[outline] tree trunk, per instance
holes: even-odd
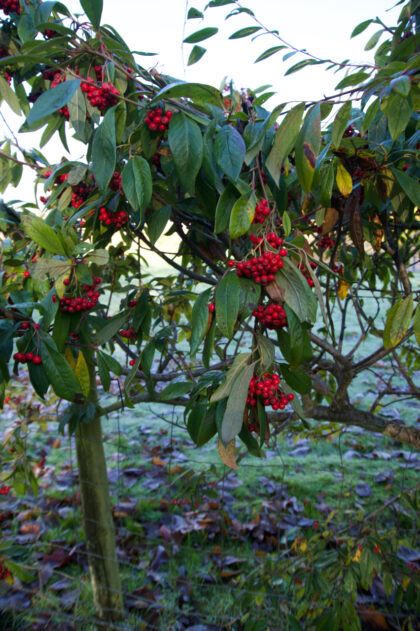
[[[115,530],[111,508],[105,455],[103,445],[100,415],[98,414],[88,423],[80,422],[76,432],[76,445],[78,466],[82,503],[84,528],[91,582],[95,607],[98,617],[105,622],[120,620],[124,616],[123,601],[116,550]],[[90,401],[96,403],[97,399],[96,378],[94,367],[88,357],[88,361],[90,377]],[[105,624],[98,626],[102,629],[107,628]]]

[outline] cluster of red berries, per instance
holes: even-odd
[[[271,304],[267,306],[261,305],[253,311],[253,316],[264,326],[269,329],[279,329],[287,326],[287,316],[284,308],[280,305],[275,304]]]
[[[1,485],[0,490],[0,495],[8,495],[11,489],[11,487],[9,486]]]
[[[52,29],[45,29],[44,34],[43,32],[44,39],[48,40],[56,37],[60,36],[60,33]]]
[[[306,267],[302,262],[299,266],[299,269],[306,279],[308,284],[311,288],[314,287],[314,282],[310,274],[310,273]],[[309,262],[310,266],[313,270],[317,268],[317,264],[313,262]]]
[[[321,239],[318,244],[318,248],[319,247],[325,250],[329,248],[330,248],[334,247],[335,243],[335,241],[330,238],[328,234],[325,234]]]
[[[294,394],[289,394],[287,395],[279,391],[280,379],[276,374],[266,373],[258,378],[254,375],[251,380],[248,391],[247,404],[253,407],[257,407],[257,397],[262,396],[262,402],[264,406],[271,406],[274,410],[283,409],[287,406],[288,403],[294,399]]]
[[[117,104],[119,100],[120,94],[119,90],[110,83],[104,82],[100,87],[84,82],[80,85],[82,90],[93,107],[98,108],[102,113],[111,107]]]
[[[20,11],[19,0],[0,0],[0,8],[7,16],[11,13],[15,13],[20,14]]]
[[[106,226],[112,226],[118,228],[120,228],[125,225],[129,220],[128,213],[122,210],[113,212],[108,210],[104,207],[101,207],[99,211],[99,220]]]
[[[8,83],[10,85],[13,76],[9,70],[5,69],[1,72]],[[6,49],[0,48],[0,59],[2,59],[9,56],[9,53]]]
[[[79,297],[64,297],[59,300],[60,310],[65,313],[86,312],[90,311],[97,305],[100,294],[96,289],[98,285],[102,282],[101,278],[92,278],[92,285],[84,285],[83,287],[84,295]],[[66,279],[62,282],[67,287],[70,283],[70,279]],[[56,303],[56,296],[54,295],[52,299]]]
[[[148,126],[150,131],[159,131],[163,132],[167,130],[169,125],[170,120],[172,116],[172,111],[164,112],[162,108],[157,108],[154,110],[149,110],[145,119],[145,122]]]
[[[131,327],[127,329],[123,329],[119,331],[119,335],[124,338],[127,339],[137,339],[137,335],[133,326],[131,326]]]
[[[128,307],[133,308],[137,306],[138,302],[137,300],[132,300],[128,302]]]
[[[343,134],[343,138],[354,137],[361,137],[361,134],[354,129],[353,125],[349,125],[346,129]]]
[[[236,267],[236,272],[238,276],[253,279],[255,282],[264,286],[274,281],[276,272],[284,266],[283,257],[287,256],[287,250],[282,246],[278,252],[269,251],[263,252],[259,257],[253,257],[247,261],[241,262],[228,261],[227,265],[230,267]],[[282,244],[283,240],[276,235],[276,243]],[[260,243],[262,238],[253,237]]]
[[[88,186],[86,183],[82,182],[77,185],[72,186],[72,191],[73,191],[72,195],[71,206],[78,209],[85,201],[93,189],[93,186]]]
[[[42,363],[42,360],[40,356],[32,352],[24,353],[23,353],[18,352],[13,355],[14,360],[19,363],[24,363],[31,362],[34,364],[38,365]]]
[[[121,183],[121,174],[117,171],[115,171],[112,176],[111,180],[109,184],[109,188],[114,191],[118,191],[122,192]]]
[[[271,211],[268,205],[268,203],[266,199],[262,199],[256,207],[253,222],[255,224],[259,223],[262,224],[264,223],[266,218],[270,213]]]
[[[268,243],[272,248],[277,249],[281,247],[283,243],[283,239],[275,233],[269,233],[265,236]],[[253,235],[250,235],[250,240],[254,247],[255,248],[261,244],[265,239],[262,237],[257,237]]]
[[[11,572],[2,564],[0,564],[0,580],[4,580],[11,576]]]

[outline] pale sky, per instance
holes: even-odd
[[[218,87],[225,76],[233,79],[236,87],[254,89],[264,84],[270,84],[279,97],[273,97],[271,104],[292,100],[315,100],[333,92],[341,77],[316,66],[308,68],[287,77],[283,76],[286,69],[304,57],[296,55],[283,64],[282,59],[283,51],[257,64],[253,63],[260,53],[280,42],[268,34],[252,42],[251,38],[229,41],[228,36],[239,29],[253,24],[250,16],[244,15],[223,19],[234,5],[207,10],[204,21],[199,19],[190,20],[184,25],[187,6],[203,10],[208,0],[160,0],[156,3],[149,0],[104,0],[103,23],[109,23],[123,36],[132,49],[159,53],[156,57],[139,57],[139,62],[147,68],[155,66],[161,72],[181,79],[212,84]],[[327,57],[339,62],[349,57],[354,62],[372,61],[372,52],[363,50],[368,39],[379,27],[373,24],[362,34],[350,41],[350,35],[354,27],[363,20],[378,16],[387,24],[394,24],[400,8],[386,11],[393,3],[383,0],[353,0],[351,4],[340,0],[276,0],[249,0],[246,4],[267,27],[279,30],[281,36],[296,47],[303,48],[320,57]],[[183,64],[182,38],[206,26],[217,26],[220,30],[217,35],[199,44],[209,49],[206,55],[195,65],[187,67]],[[53,140],[43,150],[52,162],[59,160],[66,153],[58,140]],[[32,187],[28,188],[29,179],[25,178],[18,190],[10,189],[4,195],[5,199],[28,198],[28,193],[32,196]],[[28,147],[37,143],[38,133],[21,135],[22,145]],[[12,126],[18,121],[5,104],[0,108]],[[78,0],[63,0],[73,13],[82,11]],[[193,45],[184,44],[185,65]],[[75,158],[82,148],[79,143],[74,143],[78,148]]]

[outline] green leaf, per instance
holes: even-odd
[[[237,39],[249,36],[259,31],[263,27],[259,27],[255,26],[257,27],[246,27],[241,29],[230,35],[228,39]]]
[[[313,178],[316,161],[321,145],[321,117],[320,104],[316,104],[310,111],[307,116],[297,139],[295,151],[296,167],[299,181],[303,189],[306,193],[310,193]]]
[[[206,53],[207,49],[203,47],[196,45],[195,45],[191,51],[191,52],[188,59],[187,65],[190,66],[198,62],[203,56]]]
[[[243,419],[248,391],[249,386],[254,370],[256,362],[252,364],[243,366],[234,379],[228,399],[220,430],[220,437],[224,445],[228,445],[235,436],[241,431],[243,423]]]
[[[387,117],[389,130],[392,140],[396,140],[405,130],[409,122],[413,109],[411,103],[407,98],[396,92],[393,92],[384,102],[381,107]]]
[[[49,89],[45,92],[37,99],[29,113],[26,122],[29,126],[55,112],[60,108],[67,104],[73,96],[81,83],[81,79],[75,79],[73,80],[69,80],[54,87]]]
[[[14,113],[20,116],[21,112],[21,109],[19,100],[15,93],[4,78],[0,75],[0,94],[1,98],[5,100]]]
[[[121,184],[128,201],[133,209],[140,212],[140,222],[142,219],[146,209],[152,198],[152,178],[149,163],[143,158],[138,156],[129,159],[124,167],[121,177]]]
[[[255,213],[256,201],[254,195],[241,196],[233,205],[230,217],[229,226],[229,230],[230,238],[233,239],[241,236],[248,231],[252,223]]]
[[[121,376],[122,372],[122,370],[121,366],[118,361],[109,355],[101,351],[99,351],[100,354],[107,367],[111,372],[117,376]]]
[[[115,170],[116,158],[116,144],[115,121],[115,112],[113,107],[105,115],[102,122],[97,128],[94,135],[92,149],[92,168],[96,183],[102,189],[106,189]]]
[[[261,336],[258,340],[258,348],[260,355],[261,366],[261,370],[268,370],[271,366],[275,359],[275,347],[272,341],[268,337]]]
[[[244,367],[247,363],[251,356],[251,353],[241,353],[235,357],[231,367],[229,369],[226,374],[223,382],[215,391],[210,398],[210,402],[213,403],[221,400],[229,396],[230,391],[231,393],[232,384],[234,380],[237,375]]]
[[[239,309],[240,284],[239,279],[235,271],[228,271],[218,283],[215,294],[215,312],[217,324],[223,335],[229,338],[232,337],[235,325],[237,320]]]
[[[43,399],[50,385],[50,383],[41,364],[41,365],[37,365],[31,362],[27,362],[30,380],[33,387],[36,393]]]
[[[215,419],[215,411],[212,407],[208,408],[207,406],[200,404],[193,408],[188,417],[187,424],[187,429],[192,439],[198,447],[202,446],[208,442],[217,432],[217,427]]]
[[[22,221],[25,232],[35,243],[46,250],[55,254],[63,256],[67,258],[67,253],[61,238],[45,221],[38,217],[32,216],[26,216]]]
[[[216,34],[218,32],[218,28],[214,27],[207,27],[195,32],[184,39],[184,43],[195,43],[200,42],[209,38]]]
[[[230,183],[229,183],[223,191],[219,198],[216,208],[214,233],[217,234],[226,230],[229,225],[232,209],[239,196],[236,188]]]
[[[350,37],[352,38],[362,33],[373,21],[372,19],[369,19],[362,22],[356,26],[352,32]]]
[[[140,358],[138,357],[135,361],[135,363],[130,369],[128,373],[124,382],[124,391],[127,397],[131,396],[130,395],[131,388],[137,376],[137,372],[139,368],[140,362]]]
[[[103,7],[103,0],[80,0],[80,3],[84,11],[95,29],[96,30],[99,28],[100,24]]]
[[[419,302],[416,309],[414,317],[414,334],[418,344],[420,347],[420,302]]]
[[[194,384],[191,382],[176,382],[169,385],[159,394],[158,399],[160,401],[165,401],[177,398],[177,397],[184,396],[190,393],[192,389]]]
[[[326,61],[320,60],[309,59],[305,59],[305,60],[299,62],[291,67],[285,72],[285,76],[289,75],[295,72],[299,71],[305,67],[313,65],[317,65],[326,63]]]
[[[339,82],[335,88],[336,90],[340,90],[356,85],[360,84],[370,77],[370,74],[365,72],[359,71],[359,72],[348,75],[343,80]]]
[[[284,161],[292,150],[299,133],[300,126],[305,108],[303,103],[296,106],[286,115],[278,129],[275,136],[273,146],[266,160],[266,166],[270,174],[278,186],[282,166]]]
[[[283,258],[284,266],[276,273],[275,278],[276,282],[280,288],[284,290],[285,301],[295,313],[301,322],[309,320],[315,323],[317,307],[317,302],[315,296],[311,291],[305,278],[292,262],[287,258]]]
[[[390,311],[387,318],[384,331],[384,339],[383,337],[384,347],[387,349],[398,344],[403,339],[409,328],[414,309],[413,295],[411,294],[403,300],[397,301]]]
[[[159,91],[149,104],[152,106],[162,100],[162,98],[189,98],[198,104],[204,104],[215,105],[220,108],[224,106],[221,94],[215,87],[204,84],[183,82],[177,81],[166,86]]]
[[[239,312],[243,317],[248,317],[257,306],[261,295],[261,286],[253,281],[252,279],[248,279],[243,277],[239,277],[240,287]]]
[[[191,7],[188,12],[187,17],[187,19],[200,19],[204,17],[203,13],[195,8],[193,7]]]
[[[99,377],[105,392],[108,392],[110,387],[111,381],[108,368],[100,351],[98,351],[97,356],[97,366]]]
[[[209,318],[209,313],[208,304],[212,290],[208,289],[197,297],[193,306],[191,318],[191,325],[190,348],[191,355],[194,355],[206,335]]]
[[[267,58],[281,50],[288,47],[281,45],[279,46],[275,46],[270,48],[265,51],[256,59],[254,63],[257,63]]]
[[[413,203],[416,206],[420,206],[420,185],[418,181],[412,178],[405,173],[395,168],[391,168],[392,171],[399,185],[400,185],[404,192]]]
[[[391,85],[392,89],[403,97],[407,97],[409,95],[411,88],[411,83],[409,78],[406,74],[401,76],[397,77],[391,81]]]
[[[291,220],[287,211],[284,211],[283,215],[282,216],[282,223],[285,236],[286,238],[290,235],[292,228]]]
[[[280,364],[280,367],[282,375],[287,384],[297,392],[303,395],[307,394],[311,391],[312,383],[311,379],[301,368],[296,368],[292,371],[287,364]]]
[[[214,144],[214,149],[216,161],[223,171],[231,180],[236,181],[240,174],[245,156],[246,148],[245,143],[241,135],[235,128],[230,125],[224,125],[217,135]]]
[[[81,388],[78,379],[70,366],[65,359],[62,353],[59,352],[55,343],[51,337],[43,333],[39,340],[39,353],[42,359],[42,366],[47,376],[56,395],[61,398],[70,401],[75,401],[76,395],[81,395]]]
[[[105,325],[96,333],[95,340],[97,346],[100,346],[104,344],[114,337],[116,334],[126,322],[130,314],[130,310],[126,310],[109,319]]]
[[[103,248],[99,248],[86,255],[85,259],[89,262],[96,265],[101,267],[107,265],[109,261],[109,252]]]
[[[361,132],[362,136],[365,134],[373,120],[378,110],[380,103],[379,97],[371,103],[367,110],[362,122],[361,128]]]
[[[74,129],[76,134],[82,142],[86,142],[89,138],[91,128],[86,119],[87,109],[85,95],[79,87],[67,104],[70,117],[70,122]]]
[[[334,147],[339,148],[345,129],[347,128],[351,112],[352,102],[348,101],[339,109],[335,117],[332,130],[332,140]]]
[[[170,149],[172,153],[178,176],[184,189],[189,193],[193,194],[195,190],[195,181],[203,160],[203,140],[199,126],[182,112],[180,112],[172,116],[169,126],[168,139]]]
[[[147,219],[147,231],[148,237],[153,246],[155,244],[164,231],[168,221],[169,221],[172,211],[171,206],[167,205],[162,207],[157,210],[152,209],[148,214]]]
[[[383,32],[384,34],[384,29],[380,29],[380,30],[373,34],[365,46],[364,50],[366,51],[370,50],[374,48],[378,42]]]

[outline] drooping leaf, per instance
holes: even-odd
[[[221,459],[224,464],[233,469],[237,469],[238,467],[235,460],[235,438],[225,447],[222,441],[219,438],[218,445],[218,452]]]
[[[317,303],[316,299],[309,287],[305,278],[293,264],[286,257],[283,268],[276,272],[275,279],[277,284],[284,292],[284,297],[285,301],[293,310],[302,322],[309,320],[314,322],[316,317]]]
[[[231,390],[232,384],[239,371],[241,371],[251,357],[251,353],[241,353],[235,357],[232,365],[226,373],[225,378],[223,382],[215,391],[210,398],[210,402],[213,403],[221,400],[229,396]]]
[[[390,348],[391,346],[395,346],[403,339],[409,328],[414,309],[413,295],[411,294],[404,299],[396,302],[389,312],[385,326],[383,339],[385,348]]]
[[[163,233],[171,215],[172,208],[168,205],[162,207],[157,210],[151,210],[147,217],[147,232],[150,242],[154,245]]]
[[[407,97],[393,91],[390,96],[384,101],[381,107],[387,117],[389,131],[392,139],[395,141],[405,130],[410,120],[413,109],[411,102]]]
[[[224,189],[219,198],[216,208],[214,232],[217,234],[226,230],[229,225],[232,209],[239,196],[236,187],[229,183]]]
[[[187,65],[190,66],[198,62],[203,56],[206,53],[207,49],[203,47],[196,45],[195,45],[191,51],[191,52],[188,59]]]
[[[203,140],[199,126],[182,112],[180,112],[172,116],[169,127],[168,139],[170,148],[174,161],[178,176],[184,189],[188,192],[193,194],[195,189],[195,181],[203,160]]]
[[[416,339],[419,346],[420,348],[420,302],[419,302],[415,311],[413,328],[414,326],[414,334]]]
[[[0,75],[0,97],[5,100],[14,113],[20,116],[21,112],[21,106],[18,98],[15,93],[4,78]]]
[[[229,395],[219,434],[222,441],[226,447],[235,437],[241,431],[248,392],[248,388],[255,368],[256,362],[252,364],[246,365],[239,371],[232,384],[231,391]]]
[[[196,405],[191,411],[188,417],[187,426],[188,431],[192,439],[198,447],[199,447],[207,443],[216,433],[217,429],[214,410],[204,405]]]
[[[130,314],[129,310],[125,310],[112,318],[98,331],[95,337],[96,342],[97,346],[101,346],[110,340],[121,328],[127,320]]]
[[[316,161],[321,145],[321,115],[320,104],[316,104],[311,110],[307,116],[297,139],[295,152],[296,166],[299,181],[303,189],[306,193],[310,193]]]
[[[39,353],[42,359],[42,366],[47,376],[56,395],[61,398],[70,401],[75,401],[76,396],[82,394],[81,386],[75,374],[65,359],[62,353],[59,352],[52,338],[49,335],[45,334],[40,337],[39,344]]]
[[[236,272],[231,271],[226,273],[218,283],[215,294],[215,312],[217,324],[223,335],[229,338],[233,335],[234,328],[237,320],[239,309],[240,283]]]
[[[89,369],[85,358],[82,351],[80,349],[78,356],[75,368],[75,373],[80,385],[82,392],[85,397],[89,397],[90,388],[90,384]]]
[[[94,135],[92,149],[92,168],[96,183],[102,189],[106,189],[115,170],[116,158],[116,143],[115,120],[115,111],[112,107],[105,115],[102,122],[97,128]]]
[[[23,224],[26,234],[39,246],[50,252],[63,256],[67,258],[67,253],[63,242],[59,235],[45,221],[38,217],[32,215],[23,218]]]
[[[99,29],[101,18],[103,7],[103,0],[80,0],[82,7],[95,29]]]
[[[32,125],[38,121],[45,118],[67,104],[80,85],[81,82],[80,78],[63,82],[54,87],[49,89],[39,96],[29,113],[26,122],[28,126]]]
[[[214,149],[216,161],[225,174],[233,181],[237,180],[241,171],[245,155],[246,149],[245,143],[241,135],[235,128],[230,125],[224,125],[217,135],[214,144]]]
[[[121,184],[127,199],[134,211],[139,211],[141,221],[152,197],[152,178],[149,163],[143,158],[138,156],[129,159],[125,165],[121,175]]]
[[[266,166],[275,183],[278,185],[282,166],[284,161],[287,157],[292,149],[298,135],[303,115],[305,108],[305,104],[299,104],[292,109],[284,118],[276,133],[273,146],[266,160]]]
[[[208,325],[209,315],[208,303],[210,298],[211,289],[208,289],[197,297],[194,303],[191,316],[191,325],[190,348],[191,354],[194,355],[206,335]]]
[[[335,117],[332,130],[332,140],[334,147],[338,148],[339,147],[345,130],[348,124],[352,106],[352,102],[348,101],[339,109]]]
[[[412,178],[405,173],[397,169],[393,168],[391,170],[395,176],[398,183],[400,185],[404,192],[415,205],[420,207],[420,185],[418,181]]]
[[[339,190],[344,197],[348,197],[352,191],[353,187],[353,183],[352,178],[350,174],[340,161],[337,166],[336,180],[337,186]]]

